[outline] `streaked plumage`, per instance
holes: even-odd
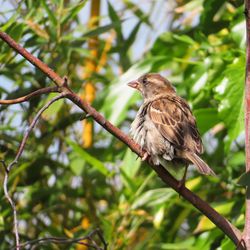
[[[196,121],[186,101],[177,95],[170,82],[158,74],[151,73],[142,76],[128,85],[139,90],[143,94],[144,101],[138,112],[134,121],[131,126],[131,132],[134,139],[142,148],[148,152],[154,164],[158,164],[162,163],[162,159],[169,161],[181,161],[186,164],[189,163],[193,163],[197,168],[200,173],[208,175],[215,175],[213,171],[199,156],[203,151],[202,141],[196,125]]]

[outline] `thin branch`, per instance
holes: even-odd
[[[104,250],[107,250],[108,248],[108,243],[106,243],[106,242],[101,231],[101,229],[100,231],[98,228],[97,233],[100,239],[104,246]]]
[[[91,248],[99,250],[106,250],[108,245],[104,239],[102,233],[101,235],[100,229],[97,229],[91,232],[87,235],[86,236],[74,239],[57,237],[50,237],[42,238],[34,240],[28,241],[19,245],[22,248],[27,246],[32,247],[30,246],[35,245],[35,247],[48,243],[65,244],[77,244],[86,246],[90,249]],[[93,238],[96,234],[99,238],[104,247],[103,248],[99,247],[93,239]],[[94,243],[94,245],[92,245],[86,242],[82,242],[85,240],[92,240]]]
[[[15,203],[11,197],[8,191],[8,183],[9,173],[13,167],[18,161],[23,151],[28,138],[32,130],[36,124],[40,117],[43,112],[51,105],[56,101],[64,97],[65,97],[65,93],[61,93],[61,94],[57,96],[52,99],[45,105],[41,108],[34,118],[32,122],[26,131],[23,138],[16,155],[15,159],[7,166],[6,165],[4,161],[1,161],[5,169],[4,184],[3,182],[4,193],[12,208],[13,212],[13,228],[15,236],[16,248],[18,250],[20,249],[19,242],[20,244],[18,229],[18,224],[17,213]]]
[[[171,187],[182,196],[192,204],[202,213],[205,215],[219,228],[240,248],[244,249],[241,240],[241,235],[240,231],[236,228],[227,220],[221,215],[217,212],[206,202],[192,192],[186,188],[178,189],[178,181],[165,169],[161,166],[156,166],[150,165],[156,171],[159,176],[167,185]],[[93,117],[93,119],[109,132],[121,141],[125,143],[129,148],[139,156],[142,157],[144,152],[141,149],[135,142],[120,130],[108,121],[98,112],[85,101],[81,99],[67,87],[62,91],[65,91],[67,99],[69,99],[84,111]],[[24,49],[6,34],[0,31],[0,37],[19,53],[25,57],[26,59],[30,61],[30,58],[35,58],[29,52],[23,53]],[[52,79],[47,72],[53,71],[49,68],[44,63],[41,68],[41,61],[38,63],[32,63],[38,68]],[[59,77],[53,70],[56,85],[62,86],[63,79],[62,78],[59,85],[58,82]]]
[[[27,101],[33,97],[47,93],[55,92],[59,92],[58,87],[47,87],[45,88],[39,89],[27,95],[25,95],[25,96],[10,100],[0,100],[0,104],[4,105],[8,105],[20,103]]]
[[[250,171],[250,0],[245,0],[245,6],[246,28],[246,40],[247,44],[246,55],[246,69],[245,90],[245,139],[246,161],[246,172]],[[250,186],[247,186],[246,191],[246,202],[245,223],[243,237],[247,249],[250,249]]]
[[[60,99],[65,97],[66,95],[65,93],[61,93],[61,94],[53,98],[40,109],[34,118],[32,122],[26,131],[24,136],[20,145],[16,156],[14,162],[13,160],[12,166],[8,167],[8,169],[6,170],[10,171],[13,165],[17,163],[23,151],[28,138],[30,134],[30,133],[36,124],[38,120],[44,111],[50,107],[54,102]]]

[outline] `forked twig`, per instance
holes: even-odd
[[[59,92],[59,91],[58,87],[45,87],[47,88],[42,88],[35,91],[25,96],[10,100],[0,100],[0,104],[4,105],[8,105],[20,103],[30,100],[31,98],[42,94],[55,92]]]
[[[16,248],[18,250],[20,249],[19,242],[20,244],[18,229],[18,224],[17,213],[15,203],[11,197],[10,196],[8,189],[8,183],[9,173],[13,167],[18,161],[23,151],[28,138],[32,130],[35,126],[40,117],[45,110],[56,101],[60,99],[65,97],[66,95],[65,93],[61,93],[61,94],[53,98],[40,109],[34,118],[32,122],[28,128],[25,132],[24,136],[17,152],[15,159],[7,166],[6,165],[4,161],[1,161],[5,169],[4,184],[3,182],[4,193],[12,208],[13,212],[13,228],[15,236]]]
[[[53,237],[49,237],[37,239],[29,241],[26,242],[19,245],[21,247],[25,247],[35,245],[35,247],[48,243],[65,244],[76,244],[83,245],[88,247],[88,249],[105,250],[107,250],[107,245],[108,245],[104,239],[103,235],[101,233],[100,229],[97,229],[91,232],[87,235],[86,236],[74,239],[75,238],[69,238]],[[96,234],[97,235],[102,243],[103,244],[103,248],[97,245],[93,238]],[[86,242],[84,242],[84,240],[88,240],[93,242],[95,244],[90,244]]]

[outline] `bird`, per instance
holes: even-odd
[[[133,122],[132,122],[130,131],[133,138],[145,152],[142,160],[150,159],[151,163],[155,165],[166,165],[166,163],[173,163],[172,166],[177,165],[174,163],[180,163],[186,168],[182,179],[180,182],[180,186],[185,185],[186,175],[189,164],[194,164],[200,174],[216,176],[214,172],[200,157],[203,152],[203,146],[200,134],[197,128],[196,121],[188,104],[184,99],[177,95],[175,89],[169,81],[158,73],[147,73],[135,80],[128,83],[129,86],[141,92],[143,98],[143,102],[139,109]]]

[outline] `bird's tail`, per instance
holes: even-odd
[[[209,175],[216,176],[216,175],[212,169],[197,155],[194,153],[190,152],[186,152],[185,154],[185,158],[186,158],[194,164],[197,168],[200,173],[205,175]]]

